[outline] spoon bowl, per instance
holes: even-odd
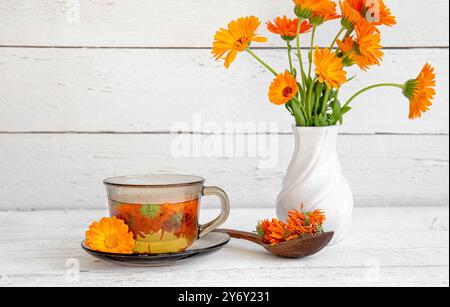
[[[304,258],[315,254],[319,252],[328,245],[334,236],[334,232],[328,232],[317,234],[310,236],[291,240],[272,245],[263,243],[260,236],[254,233],[240,231],[229,229],[220,229],[220,231],[228,233],[233,238],[250,241],[261,246],[271,253],[279,257],[288,258]]]

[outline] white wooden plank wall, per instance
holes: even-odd
[[[232,121],[278,122],[280,132],[290,132],[291,118],[284,107],[276,106],[268,102],[267,93],[272,77],[243,54],[230,71],[226,71],[221,64],[213,61],[208,50],[102,49],[54,49],[0,48],[0,74],[5,77],[0,90],[0,131],[21,132],[37,131],[56,132],[72,131],[83,132],[114,131],[139,132],[168,131],[174,122],[183,121],[190,125],[190,129],[199,132],[192,124],[194,114],[200,114],[204,122],[213,121],[223,124]],[[417,75],[424,62],[429,61],[437,66],[439,77],[438,95],[432,111],[419,121],[411,121],[407,119],[409,105],[400,90],[388,88],[367,93],[354,103],[354,110],[348,114],[342,131],[346,133],[448,133],[449,106],[448,101],[448,49],[411,49],[407,50],[387,50],[384,65],[358,77],[342,89],[342,98],[346,98],[362,87],[385,80],[401,83]],[[285,68],[286,56],[283,50],[260,50],[260,54],[280,70]]]
[[[63,208],[103,208],[105,204],[101,179],[111,175],[152,172],[197,173],[206,177],[209,183],[225,186],[236,207],[272,207],[292,151],[291,120],[285,110],[270,105],[265,97],[271,77],[245,55],[241,55],[229,72],[212,60],[209,49],[215,30],[230,19],[243,15],[254,14],[264,19],[291,11],[291,1],[269,0],[115,0],[41,0],[0,0],[0,190],[0,210],[58,209]],[[449,186],[449,98],[448,93],[449,45],[448,0],[386,0],[399,22],[398,26],[382,32],[386,55],[383,66],[361,75],[344,89],[342,94],[345,98],[362,86],[381,81],[401,82],[416,76],[424,62],[428,61],[436,65],[438,76],[438,93],[432,111],[419,121],[408,121],[408,103],[397,90],[388,90],[369,93],[357,102],[353,111],[347,116],[339,146],[344,169],[352,184],[358,206],[448,206]],[[223,127],[230,122],[278,123],[276,143],[268,148],[277,152],[277,161],[272,168],[261,168],[258,158],[216,157],[175,157],[170,152],[171,142],[178,136],[169,134],[174,122],[186,122],[185,132],[203,133],[200,128],[193,125],[193,115],[200,116],[204,123],[212,121]],[[285,56],[277,37],[270,36],[271,41],[256,51],[280,70],[285,67]],[[318,40],[321,45],[328,42],[335,32],[336,26],[331,24],[319,30]],[[253,130],[238,129],[230,133],[240,135]],[[253,148],[245,140],[237,145],[243,148]],[[220,142],[227,136],[217,136]]]
[[[292,14],[292,0],[118,0],[1,0],[0,4],[1,26],[0,40],[4,45],[38,46],[137,47],[210,47],[211,38],[219,26],[225,26],[230,20],[241,16],[254,15],[264,20],[283,14]],[[400,23],[397,27],[382,32],[387,47],[435,46],[448,47],[448,13],[449,3],[445,0],[392,0],[387,2]],[[331,38],[337,31],[336,26],[331,24],[322,28],[317,37],[319,42],[329,43]],[[274,38],[268,46],[280,46],[285,44]],[[263,28],[262,33],[268,33]]]

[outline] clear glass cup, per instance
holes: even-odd
[[[148,254],[173,253],[183,251],[193,244],[197,239],[204,236],[224,223],[229,216],[230,206],[227,194],[221,189],[217,187],[205,187],[203,178],[197,176],[181,175],[137,175],[109,178],[104,181],[107,191],[110,215],[124,220],[134,234],[136,240],[135,253]],[[220,199],[221,207],[221,214],[211,222],[201,225],[199,223],[199,215],[202,196],[215,195]]]

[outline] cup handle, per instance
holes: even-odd
[[[230,209],[230,204],[229,199],[225,191],[217,187],[204,187],[202,193],[204,196],[208,196],[212,195],[216,196],[220,199],[221,205],[221,213],[217,218],[210,222],[203,224],[199,226],[199,239],[222,225],[227,219],[229,215]]]

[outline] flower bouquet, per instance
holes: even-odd
[[[434,98],[436,85],[434,69],[429,63],[425,64],[417,77],[400,84],[394,83],[382,83],[369,86],[358,91],[345,102],[340,100],[340,93],[342,85],[352,80],[347,71],[352,66],[365,72],[375,65],[380,65],[384,56],[381,43],[381,30],[383,26],[394,26],[397,21],[383,0],[339,0],[339,13],[337,3],[330,0],[293,0],[293,18],[283,16],[267,22],[267,29],[281,38],[285,42],[287,54],[287,69],[278,71],[258,56],[251,48],[252,44],[266,42],[268,39],[256,33],[262,22],[255,16],[243,17],[230,22],[226,28],[222,28],[216,33],[212,53],[216,60],[224,60],[224,64],[228,69],[241,51],[247,53],[274,75],[274,79],[269,88],[268,98],[270,102],[276,105],[284,105],[295,120],[294,132],[296,145],[294,155],[282,185],[282,189],[277,199],[277,215],[280,220],[288,220],[290,211],[300,203],[304,204],[306,211],[311,212],[321,207],[327,216],[326,229],[335,232],[333,243],[341,241],[350,228],[352,218],[353,200],[351,189],[341,170],[336,148],[337,129],[343,122],[343,118],[351,109],[356,98],[367,91],[381,87],[394,87],[400,89],[409,101],[409,119],[419,119],[424,112],[428,111]],[[325,22],[334,22],[338,25],[337,34],[330,38],[330,44],[322,48],[315,44],[316,33]],[[307,43],[307,57],[303,58],[301,50],[303,33],[311,32],[311,40]]]
[[[401,84],[389,83],[376,84],[362,89],[344,103],[339,100],[339,93],[343,84],[352,80],[347,75],[346,68],[356,65],[364,72],[374,65],[380,65],[383,58],[381,39],[381,26],[393,26],[397,21],[383,0],[343,0],[339,2],[340,15],[337,11],[337,4],[330,0],[294,0],[294,12],[297,18],[279,17],[266,23],[269,31],[280,36],[286,43],[288,69],[284,71],[277,71],[255,54],[251,48],[252,43],[268,42],[266,38],[256,34],[261,22],[256,16],[243,17],[230,22],[227,28],[222,28],[216,33],[212,51],[216,60],[223,59],[227,69],[233,63],[240,52],[246,52],[273,74],[275,78],[269,88],[269,101],[277,105],[284,105],[294,118],[297,126],[329,126],[343,123],[343,116],[351,110],[351,104],[358,96],[367,91],[379,87],[395,87],[401,89],[409,102],[409,119],[421,118],[422,113],[428,110],[435,93],[435,79],[434,68],[426,63],[418,77]],[[340,28],[328,47],[315,47],[315,35],[321,25],[332,20],[340,20]],[[303,62],[301,50],[301,35],[307,32],[312,32],[307,61]],[[293,49],[292,44],[294,40],[298,65],[294,63]]]

